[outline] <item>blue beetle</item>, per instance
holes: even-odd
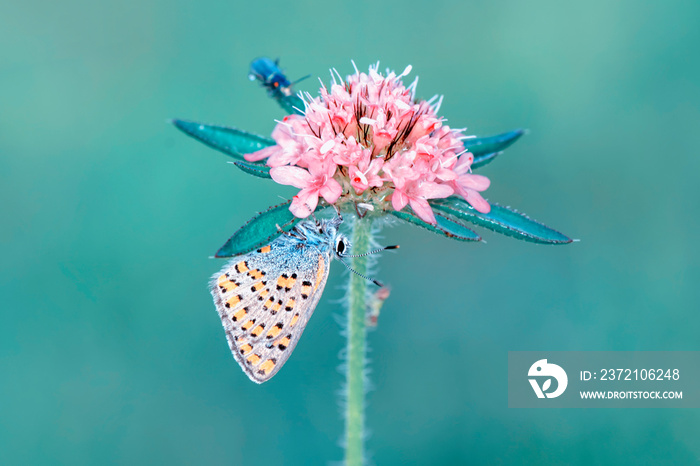
[[[250,80],[259,80],[263,86],[267,88],[270,95],[274,95],[277,91],[285,96],[289,96],[293,93],[291,88],[292,84],[286,77],[278,65],[279,60],[274,61],[266,57],[261,57],[252,61],[249,74],[248,76]]]

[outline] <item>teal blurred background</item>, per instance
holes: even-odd
[[[515,207],[582,242],[560,247],[539,246],[485,232],[486,244],[460,244],[405,225],[383,230],[384,244],[401,243],[401,251],[381,256],[378,278],[391,284],[392,293],[370,338],[371,380],[367,416],[369,457],[378,464],[693,464],[700,462],[700,413],[696,410],[516,410],[507,408],[507,352],[514,350],[699,350],[700,257],[696,239],[700,226],[697,149],[700,145],[700,4],[696,0],[661,2],[614,1],[378,2],[315,2],[49,1],[4,2],[0,13],[0,264],[0,464],[322,464],[341,459],[342,421],[339,404],[340,303],[346,272],[336,263],[322,300],[290,362],[271,382],[258,387],[246,378],[232,358],[205,284],[223,262],[209,258],[248,217],[294,192],[242,174],[222,155],[180,133],[165,120],[174,117],[231,125],[268,135],[282,111],[246,76],[250,60],[263,54],[279,58],[290,79],[312,74],[298,89],[316,92],[318,75],[327,81],[329,66],[350,74],[352,58],[362,70],[377,60],[400,72],[409,63],[420,77],[418,96],[446,95],[441,112],[454,125],[484,136],[524,126],[531,132],[481,173],[493,179],[487,198]]]

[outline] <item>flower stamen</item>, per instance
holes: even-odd
[[[437,115],[443,101],[443,95],[435,95],[430,100],[415,101],[418,77],[406,88],[401,80],[413,70],[409,64],[399,76],[388,69],[385,76],[378,72],[379,62],[370,66],[368,74],[361,73],[352,61],[355,73],[343,79],[335,68],[330,68],[331,82],[330,88],[321,82],[320,95],[314,98],[310,93],[300,94],[305,106],[303,115],[291,115],[280,121],[272,136],[278,144],[245,156],[249,161],[267,158],[271,177],[279,183],[296,186],[300,190],[289,209],[299,218],[313,214],[321,196],[330,205],[361,202],[380,211],[392,208],[399,210],[410,204],[415,214],[427,222],[435,224],[435,217],[427,200],[458,194],[479,211],[486,212],[491,208],[479,193],[488,187],[488,178],[470,174],[473,157],[464,147],[463,140],[472,137],[463,135],[464,129],[450,129],[446,119]]]

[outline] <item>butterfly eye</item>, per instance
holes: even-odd
[[[336,247],[336,251],[337,253],[342,255],[344,253],[345,249],[345,244],[343,240],[341,238],[338,243]]]

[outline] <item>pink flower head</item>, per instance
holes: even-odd
[[[302,190],[293,198],[290,210],[296,217],[303,218],[309,216],[317,207],[319,194],[330,204],[335,203],[341,195],[342,189],[339,183],[333,176],[336,170],[336,165],[330,160],[312,161],[307,170],[296,166],[284,166],[272,168],[269,173],[277,183],[294,186]]]
[[[300,188],[289,209],[296,217],[305,218],[316,209],[320,195],[329,204],[352,202],[370,203],[380,210],[392,209],[401,210],[408,204],[420,218],[432,224],[437,222],[427,199],[447,197],[457,193],[480,212],[488,212],[491,208],[479,193],[489,187],[489,178],[471,174],[472,155],[464,150],[462,130],[451,130],[437,114],[442,98],[436,101],[415,101],[415,82],[406,88],[401,79],[411,72],[410,65],[400,76],[387,70],[386,77],[379,73],[377,64],[366,74],[359,71],[343,80],[334,76],[330,90],[322,85],[319,98],[306,94],[304,115],[290,115],[280,122],[271,135],[277,144],[244,157],[250,161],[267,160],[272,178],[278,183]]]

